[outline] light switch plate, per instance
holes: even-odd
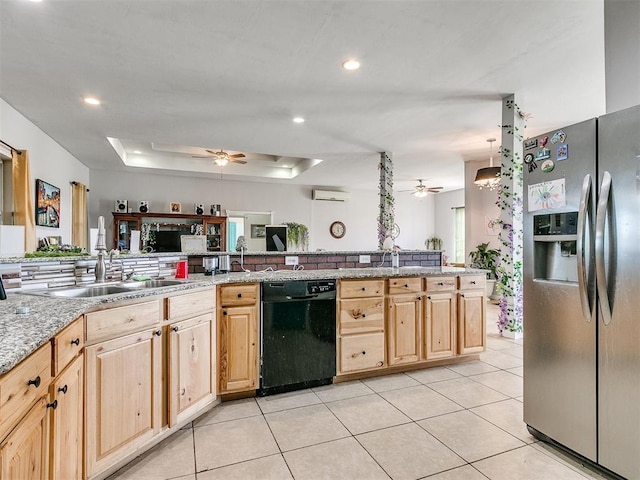
[[[359,263],[362,264],[367,264],[371,263],[371,260],[370,255],[359,255]]]
[[[285,265],[289,265],[294,266],[298,265],[298,256],[285,256]]]

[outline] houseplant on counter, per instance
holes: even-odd
[[[497,269],[500,257],[500,251],[498,250],[489,248],[489,242],[485,242],[477,245],[475,250],[471,251],[469,254],[472,260],[471,267],[487,270],[486,292],[488,297],[492,303],[496,302],[500,299],[496,288]]]
[[[308,227],[306,225],[293,222],[284,223],[287,227],[287,249],[293,251],[306,251],[308,247],[309,235]]]

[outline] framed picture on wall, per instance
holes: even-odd
[[[266,236],[266,226],[263,224],[251,224],[251,238],[265,238]]]
[[[60,224],[60,188],[54,186],[40,179],[36,179],[36,211],[35,213],[36,225],[55,228],[59,228]]]

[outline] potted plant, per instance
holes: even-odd
[[[478,244],[475,250],[471,251],[469,254],[472,260],[471,267],[488,270],[487,274],[486,291],[487,295],[493,303],[499,296],[498,295],[495,288],[497,275],[496,273],[500,257],[500,251],[498,250],[489,248],[489,242]]]
[[[308,246],[309,235],[308,228],[306,225],[293,222],[284,223],[287,227],[287,240],[288,246],[294,250],[306,251]]]

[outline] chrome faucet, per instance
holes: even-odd
[[[97,248],[97,260],[95,269],[95,273],[96,283],[105,283],[106,279],[106,274],[107,268],[110,268],[113,262],[113,258],[114,250],[112,249],[109,253],[109,261],[107,266],[104,256],[105,254],[106,248]]]

